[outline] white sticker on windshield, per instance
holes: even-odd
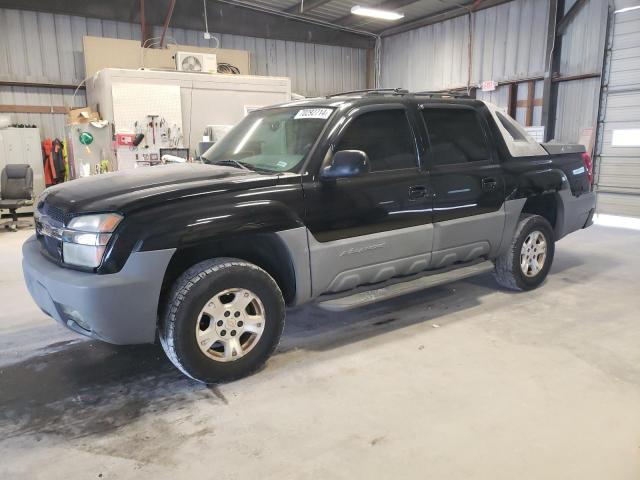
[[[332,114],[332,109],[326,108],[305,108],[307,109],[302,109],[298,111],[294,118],[295,119],[308,119],[312,118],[317,119],[326,119]]]

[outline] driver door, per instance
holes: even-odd
[[[393,277],[413,274],[428,268],[433,237],[430,187],[428,174],[420,169],[416,138],[410,120],[410,113],[403,104],[389,104],[363,108],[339,129],[331,141],[333,153],[342,150],[359,150],[367,153],[372,172],[357,177],[330,179],[317,178],[313,181],[303,182],[306,212],[306,224],[310,232],[309,241],[313,295],[343,291],[365,284],[377,283]],[[332,156],[330,152],[320,170],[330,162]]]

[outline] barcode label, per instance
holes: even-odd
[[[332,114],[332,109],[326,108],[310,108],[306,109],[302,109],[298,111],[294,118],[295,119],[308,119],[312,118],[319,119],[326,119]]]

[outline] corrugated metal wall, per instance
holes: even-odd
[[[476,85],[484,80],[502,81],[524,79],[543,75],[548,6],[547,0],[515,0],[509,3],[472,13],[472,40],[471,84]],[[462,16],[443,22],[384,38],[381,57],[381,82],[384,87],[402,86],[414,90],[439,90],[467,86],[469,70],[468,47],[469,31],[469,16]]]
[[[9,105],[59,106],[84,106],[86,102],[84,92],[80,91],[77,96],[73,98],[74,89],[69,89],[30,87],[16,87],[0,86],[0,104]],[[34,124],[39,127],[41,137],[62,138],[64,134],[65,114],[48,114],[14,113],[10,114],[0,113],[0,116],[9,116],[12,123],[29,124]]]
[[[544,73],[549,0],[516,0],[472,14],[472,54],[470,84],[476,85],[485,80],[504,82],[543,77]],[[385,87],[404,87],[413,90],[439,90],[466,87],[469,73],[468,48],[469,15],[384,38],[381,57],[381,84]],[[608,0],[590,0],[571,23],[562,41],[561,74],[565,76],[599,72],[601,68],[607,13]],[[577,142],[584,127],[594,126],[598,102],[599,78],[562,82],[559,87],[555,138],[569,142]],[[508,88],[500,86],[495,92],[477,92],[477,96],[507,108]],[[541,125],[541,106],[535,106],[532,125]],[[536,81],[536,98],[542,98],[542,82]],[[575,0],[566,0],[565,11],[569,10]],[[518,91],[519,99],[526,89],[522,84]],[[518,120],[522,122],[523,112],[518,111]]]
[[[580,80],[576,80],[560,83],[558,90],[556,117],[555,138],[561,141],[570,143],[578,141],[582,131],[586,128],[595,128],[601,83],[600,77]]]
[[[467,17],[459,17],[448,21],[384,38],[382,42],[380,66],[380,86],[386,88],[403,87],[413,91],[426,90],[438,90],[465,86],[467,82],[468,68],[467,46],[468,42],[468,26]]]
[[[64,15],[7,9],[0,9],[0,80],[13,81],[77,85],[84,78],[84,62],[82,37],[86,35],[128,39],[140,39],[140,25]],[[221,34],[216,36],[220,39],[220,47],[247,50],[251,53],[251,72],[258,75],[287,76],[292,79],[292,91],[309,96],[363,88],[366,84],[366,50],[359,49]],[[0,86],[0,104],[60,106],[71,105],[72,89]],[[64,116],[59,114],[12,114],[12,122],[37,123],[45,136],[58,136],[63,134]],[[215,41],[204,39],[199,31],[169,28],[168,36],[179,44],[216,47]],[[72,105],[79,106],[86,104],[82,90]],[[160,35],[160,28],[156,27],[152,35]]]
[[[562,38],[562,42],[560,70],[563,76],[570,76],[600,72],[602,68],[608,9],[608,0],[590,0],[577,15]],[[555,137],[561,141],[574,142],[578,140],[583,128],[595,128],[600,89],[600,77],[564,82],[559,85]],[[566,2],[564,11],[568,11],[576,0]]]
[[[472,82],[477,84],[485,80],[506,81],[540,76],[544,74],[548,4],[548,0],[516,0],[496,7],[479,11],[473,14],[473,65],[471,78]]]

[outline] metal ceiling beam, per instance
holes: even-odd
[[[420,0],[387,0],[380,4],[373,7],[377,9],[392,10],[397,10],[405,6],[415,3]],[[371,20],[366,17],[350,14],[348,14],[336,20],[331,22],[332,23],[343,26],[353,26],[364,21]]]
[[[473,11],[479,11],[512,1],[514,0],[485,0],[480,3],[476,1],[444,11],[440,13],[433,14],[407,21],[393,27],[381,30],[379,33],[383,36],[389,36],[430,25],[438,23],[468,14],[470,8]]]
[[[170,0],[170,1],[167,13],[165,19],[163,23],[162,32],[159,46],[162,48],[167,30],[169,25],[175,8],[176,2],[176,0]]]
[[[324,5],[328,3],[333,0],[312,0],[304,1],[304,0],[284,10],[285,12],[295,14],[304,14],[312,10]]]
[[[141,35],[141,45],[144,46],[148,38],[147,26],[145,16],[145,4],[144,0],[139,0],[140,15]]]
[[[221,0],[208,0],[208,18],[210,30],[217,33],[225,33],[263,38],[295,41],[362,48],[372,48],[375,44],[374,36],[363,32],[355,32],[308,19],[298,18],[282,12],[273,12],[259,7]],[[0,0],[0,8],[7,8],[47,12],[134,23],[140,23],[140,14],[138,2],[127,0]],[[172,27],[204,31],[204,23],[202,2],[198,0],[183,0],[176,3],[171,23]],[[163,26],[164,14],[168,9],[169,0],[145,0],[147,25]]]

